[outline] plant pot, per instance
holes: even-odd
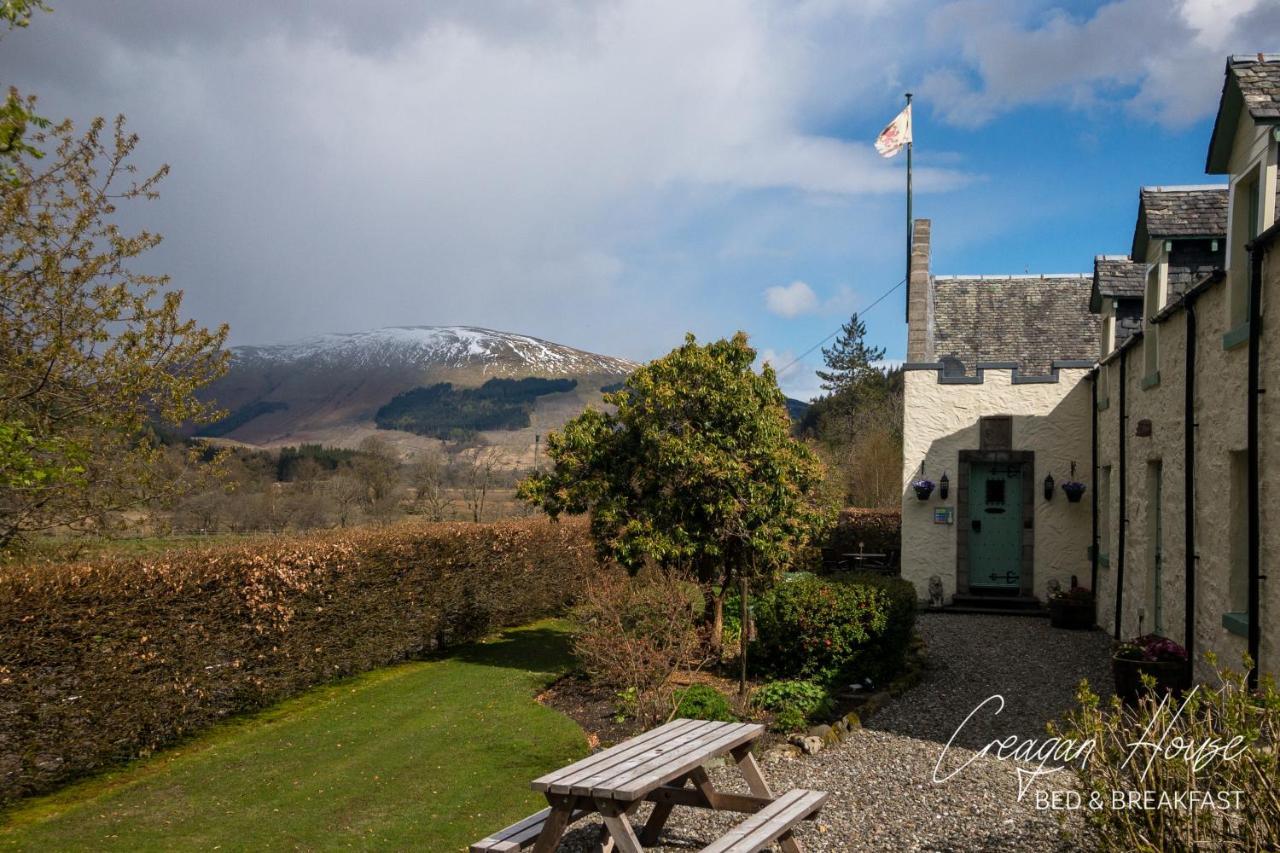
[[[1136,705],[1140,696],[1146,691],[1140,677],[1145,674],[1152,676],[1156,680],[1155,691],[1158,697],[1166,692],[1172,692],[1175,699],[1180,699],[1185,685],[1187,665],[1182,661],[1143,661],[1112,657],[1112,668],[1116,694],[1128,705]]]
[[[1069,502],[1074,503],[1080,502],[1085,492],[1086,488],[1083,484],[1074,485],[1064,484],[1062,488]]]
[[[928,487],[913,487],[917,498],[922,501],[927,501],[930,497],[933,491],[933,486]]]
[[[1050,599],[1048,607],[1052,627],[1073,630],[1092,629],[1095,624],[1096,607],[1093,601],[1084,602],[1067,599]]]

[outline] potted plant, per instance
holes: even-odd
[[[1074,503],[1080,502],[1086,490],[1086,485],[1081,482],[1070,480],[1062,483],[1061,487],[1069,502]]]
[[[1074,503],[1080,502],[1086,490],[1085,484],[1075,480],[1076,466],[1075,460],[1070,463],[1070,478],[1060,485],[1069,502]]]
[[[1093,628],[1095,621],[1095,599],[1091,590],[1076,585],[1067,590],[1061,590],[1052,594],[1049,600],[1049,611],[1052,627],[1076,630]]]
[[[1142,675],[1150,675],[1155,681],[1155,690],[1158,695],[1171,691],[1177,699],[1186,685],[1188,655],[1185,648],[1168,638],[1152,634],[1148,634],[1117,645],[1112,660],[1112,667],[1116,694],[1127,704],[1136,704],[1145,687],[1142,683]]]
[[[922,501],[927,501],[935,488],[935,483],[930,480],[921,478],[912,482],[912,486],[918,499]]]

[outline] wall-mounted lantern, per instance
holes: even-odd
[[[949,492],[949,477],[945,471],[939,480],[940,498],[944,500],[947,499]]]
[[[1044,483],[1044,496],[1046,500],[1052,500],[1055,487],[1055,482],[1051,474],[1046,476]]]

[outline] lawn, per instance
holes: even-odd
[[[27,802],[1,820],[0,847],[31,850],[118,849],[290,850],[327,848],[457,850],[540,807],[527,781],[588,752],[584,734],[574,722],[534,701],[534,695],[571,664],[566,625],[554,620],[507,631],[486,642],[461,648],[448,658],[394,666],[313,691],[265,712],[223,725],[198,740],[51,796]]]

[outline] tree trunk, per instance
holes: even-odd
[[[711,611],[711,626],[710,649],[714,656],[720,658],[723,647],[723,590],[718,592],[711,586],[708,590],[708,601]]]
[[[745,699],[747,692],[747,652],[750,629],[749,620],[748,591],[747,579],[744,575],[739,581],[740,599],[741,606],[740,611],[741,624],[740,631],[740,674],[739,695]]]

